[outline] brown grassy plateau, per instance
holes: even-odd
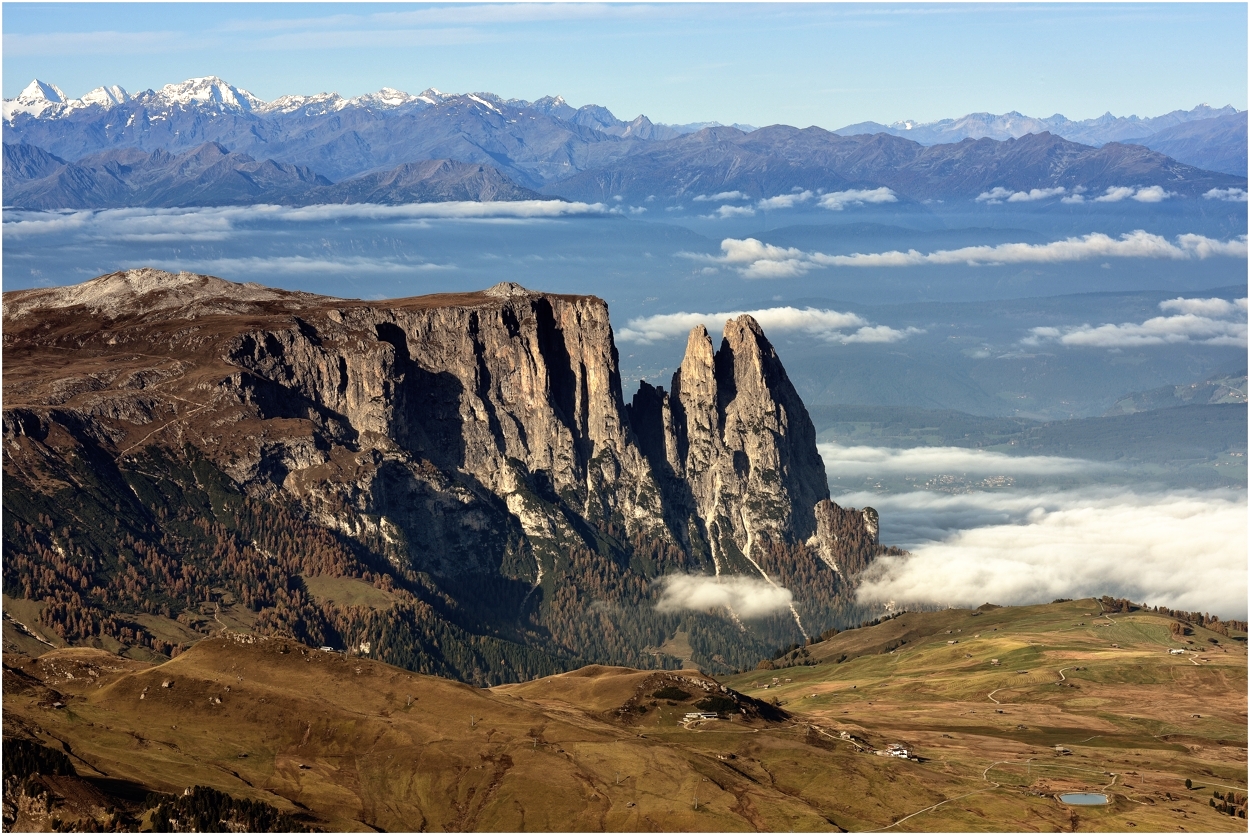
[[[59,804],[47,815],[26,814],[16,828],[37,829],[103,815],[102,791],[118,806],[147,789],[174,793],[196,784],[269,803],[316,828],[333,830],[802,831],[1245,831],[1246,823],[1209,807],[1212,790],[1246,790],[1247,665],[1245,643],[1198,628],[1178,640],[1168,631],[1171,619],[1147,613],[1100,615],[1099,603],[1088,600],[1042,606],[902,615],[875,627],[847,631],[776,663],[820,662],[744,673],[723,683],[754,698],[777,698],[792,718],[778,721],[731,712],[728,719],[681,722],[700,700],[723,693],[719,683],[692,671],[662,673],[600,667],[485,690],[283,640],[225,636],[206,639],[171,661],[155,665],[89,648],[62,648],[32,658],[8,640],[14,624],[6,623],[3,732],[68,751],[82,780],[63,782]],[[1054,795],[1069,790],[1105,790],[1112,801],[1103,807],[1065,807]],[[920,761],[873,755],[888,743],[904,743]],[[684,698],[655,696],[667,686],[685,690]]]

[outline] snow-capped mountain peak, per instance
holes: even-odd
[[[107,87],[101,86],[82,96],[78,101],[84,106],[90,106],[95,105],[103,107],[110,107],[128,101],[129,95],[125,89],[116,85]]]
[[[50,109],[59,109],[67,100],[66,95],[55,85],[35,79],[14,99],[3,101],[3,117],[6,122],[21,112],[37,117]]]
[[[40,101],[51,103],[62,103],[68,100],[62,89],[53,84],[34,79],[19,95],[17,101],[34,103]]]
[[[426,104],[437,104],[457,97],[455,94],[451,94],[441,91],[436,88],[430,87],[425,90],[416,97]]]
[[[386,109],[397,108],[418,103],[425,104],[433,103],[423,95],[415,96],[404,91],[389,87],[384,87],[375,93],[366,94],[346,100],[347,105],[362,107],[382,108]]]
[[[180,83],[166,85],[156,92],[143,95],[152,99],[152,104],[183,107],[195,105],[215,105],[222,110],[233,110],[252,111],[263,106],[264,102],[246,91],[236,87],[215,76],[208,76],[199,78],[192,78]]]
[[[311,95],[300,95],[294,94],[282,96],[257,108],[257,113],[270,114],[274,113],[283,114],[289,114],[302,111],[303,115],[311,116],[323,114],[343,109],[349,102],[336,92],[323,93]]]

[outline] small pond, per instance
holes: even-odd
[[[1106,794],[1100,793],[1066,793],[1059,795],[1060,801],[1066,804],[1073,805],[1104,805],[1108,803],[1108,798]]]

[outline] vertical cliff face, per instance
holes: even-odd
[[[754,318],[744,315],[727,322],[719,349],[714,351],[711,337],[701,324],[691,331],[681,366],[673,377],[671,394],[643,382],[629,410],[643,452],[663,486],[671,515],[706,539],[717,571],[759,573],[758,551],[771,543],[803,543],[814,549],[831,569],[848,569],[836,546],[840,532],[852,523],[829,499],[827,478],[818,452],[813,424],[771,344]],[[867,518],[855,516],[875,545],[875,511],[869,535]]]
[[[531,293],[513,284],[487,290],[468,305],[353,307],[326,311],[288,330],[251,333],[235,338],[228,351],[228,360],[346,420],[362,445],[380,451],[424,481],[416,462],[425,462],[462,480],[475,495],[499,497],[530,538],[552,542],[569,523],[555,505],[571,509],[580,519],[601,522],[616,519],[628,533],[665,531],[664,510],[655,478],[627,429],[617,358],[605,303],[593,297],[565,297]],[[370,493],[363,508],[403,520],[414,490],[392,488]],[[333,480],[320,484],[306,483],[308,498],[347,481]]]

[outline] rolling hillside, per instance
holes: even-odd
[[[197,784],[287,815],[286,825],[328,830],[872,831],[1162,830],[1243,831],[1246,770],[1246,657],[1244,632],[1217,622],[1129,607],[1126,601],[1083,600],[1028,607],[911,613],[829,637],[721,682],[694,671],[642,671],[596,666],[519,684],[480,689],[280,638],[259,639],[231,630],[202,641],[169,662],[153,665],[86,648],[52,650],[32,658],[15,650],[26,637],[11,619],[5,621],[6,775],[16,739],[41,746],[20,792],[6,792],[6,828],[41,829],[110,825],[147,826],[160,799]],[[1105,791],[1109,804],[1077,809],[1054,797],[1066,791]],[[883,755],[891,744],[907,748],[907,757]],[[712,712],[717,718],[684,721],[689,712]],[[74,775],[54,766],[66,753]]]

